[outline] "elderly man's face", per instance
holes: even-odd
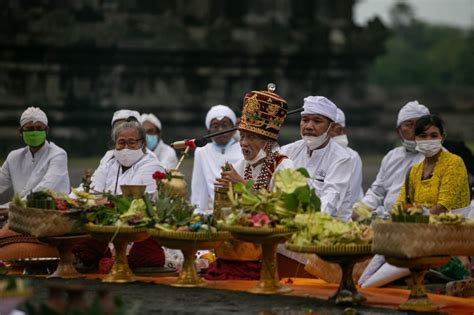
[[[243,156],[245,160],[253,160],[257,155],[261,149],[264,149],[267,142],[267,140],[256,134],[251,132],[244,131],[240,131],[240,144]]]
[[[319,136],[326,132],[331,125],[331,121],[327,118],[321,115],[317,114],[306,114],[302,115],[300,123],[300,133],[304,136]]]
[[[414,130],[417,119],[413,118],[414,119],[410,119],[403,121],[397,129],[397,130],[398,135],[403,139],[412,141],[416,139],[415,138]]]
[[[225,117],[224,118],[220,120],[216,118],[212,119],[210,124],[210,128],[208,129],[208,133],[213,133],[232,128],[234,126],[232,122],[229,118]],[[213,137],[212,140],[216,143],[220,145],[224,145],[228,143],[234,134],[236,132],[230,132],[219,136]]]

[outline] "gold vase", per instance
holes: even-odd
[[[225,208],[231,208],[232,204],[228,196],[228,191],[229,191],[228,187],[218,186],[214,186],[214,201],[213,214],[215,219],[217,220],[221,220],[225,219],[225,213],[223,213],[222,209]]]
[[[281,284],[278,277],[277,254],[277,244],[286,242],[296,230],[285,228],[268,228],[248,227],[225,225],[223,228],[231,233],[233,237],[239,240],[260,244],[262,250],[260,279],[256,287],[248,291],[259,294],[280,294],[290,292],[292,289]]]
[[[172,169],[169,171],[171,175],[171,179],[170,180],[166,179],[162,180],[163,183],[165,188],[170,194],[171,195],[178,197],[182,197],[186,198],[188,193],[187,190],[187,184],[184,178],[184,175],[178,170],[176,169]]]

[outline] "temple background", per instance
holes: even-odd
[[[345,111],[351,146],[364,155],[377,155],[366,182],[371,182],[380,161],[379,156],[391,148],[397,140],[394,131],[398,109],[408,101],[417,99],[442,115],[447,123],[450,136],[473,142],[474,85],[419,85],[373,84],[369,77],[369,67],[386,52],[386,43],[392,32],[376,17],[363,26],[353,23],[356,0],[176,0],[138,0],[134,1],[116,0],[0,0],[0,160],[4,159],[9,151],[22,145],[16,129],[21,112],[28,106],[39,106],[47,112],[51,128],[50,138],[66,150],[71,158],[100,157],[108,147],[111,115],[116,109],[127,108],[156,114],[163,123],[163,139],[168,142],[205,134],[204,118],[208,108],[216,104],[227,104],[239,113],[243,95],[252,89],[265,89],[268,82],[274,82],[280,95],[287,99],[291,110],[302,106],[302,99],[309,95],[326,95]],[[290,117],[281,132],[280,142],[284,144],[299,138],[298,115]],[[408,67],[420,61],[407,59]],[[407,73],[407,81],[414,76]],[[73,182],[80,178],[76,173]]]

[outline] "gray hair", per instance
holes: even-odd
[[[138,131],[139,135],[139,139],[143,141],[145,144],[146,138],[146,133],[144,128],[138,121],[132,120],[130,121],[125,121],[118,124],[112,129],[111,136],[111,140],[115,143],[116,140],[118,135],[122,130],[127,129],[135,129]]]

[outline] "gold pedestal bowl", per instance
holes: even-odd
[[[368,258],[371,256],[371,244],[361,245],[346,245],[324,246],[313,245],[303,246],[291,244],[287,244],[286,247],[291,251],[317,254],[322,259],[329,262],[338,264],[342,272],[342,278],[336,293],[328,299],[334,301],[339,305],[356,305],[366,300],[367,299],[357,291],[353,278],[353,269],[355,264]]]
[[[94,238],[101,241],[110,242],[114,243],[115,253],[115,260],[111,270],[108,275],[103,278],[102,282],[111,283],[124,283],[136,281],[136,278],[129,266],[126,251],[127,246],[129,242],[137,242],[145,240],[149,236],[146,228],[125,226],[100,226],[92,224],[88,224],[84,227],[91,235]]]
[[[75,259],[72,253],[72,248],[79,243],[86,240],[90,238],[90,234],[78,234],[76,235],[55,236],[40,238],[41,242],[42,241],[56,247],[58,251],[60,258],[59,263],[54,273],[48,276],[48,278],[61,278],[65,279],[80,278],[85,276],[77,271],[74,265]]]
[[[411,273],[412,281],[411,291],[408,300],[400,305],[398,309],[405,311],[430,312],[438,311],[438,306],[433,303],[429,300],[425,290],[424,281],[424,276],[427,269],[440,267],[447,264],[450,260],[450,256],[438,256],[428,257],[412,258],[410,259],[385,256],[387,262],[392,265],[404,268],[409,268]]]
[[[183,252],[184,260],[183,265],[176,282],[172,284],[172,286],[179,287],[198,287],[205,286],[206,282],[197,274],[195,264],[195,257],[197,250],[204,249],[211,249],[219,247],[222,243],[222,242],[231,238],[230,232],[215,232],[213,233],[205,231],[201,232],[190,232],[166,231],[154,229],[150,229],[149,234],[158,242],[162,245],[169,248],[179,249]]]
[[[248,292],[260,294],[272,294],[287,293],[291,291],[292,289],[281,284],[278,277],[277,254],[277,247],[279,243],[283,243],[291,237],[295,230],[284,227],[278,228],[266,228],[224,225],[223,229],[231,232],[232,236],[239,240],[260,244],[262,249],[261,264],[262,263],[259,284]]]

